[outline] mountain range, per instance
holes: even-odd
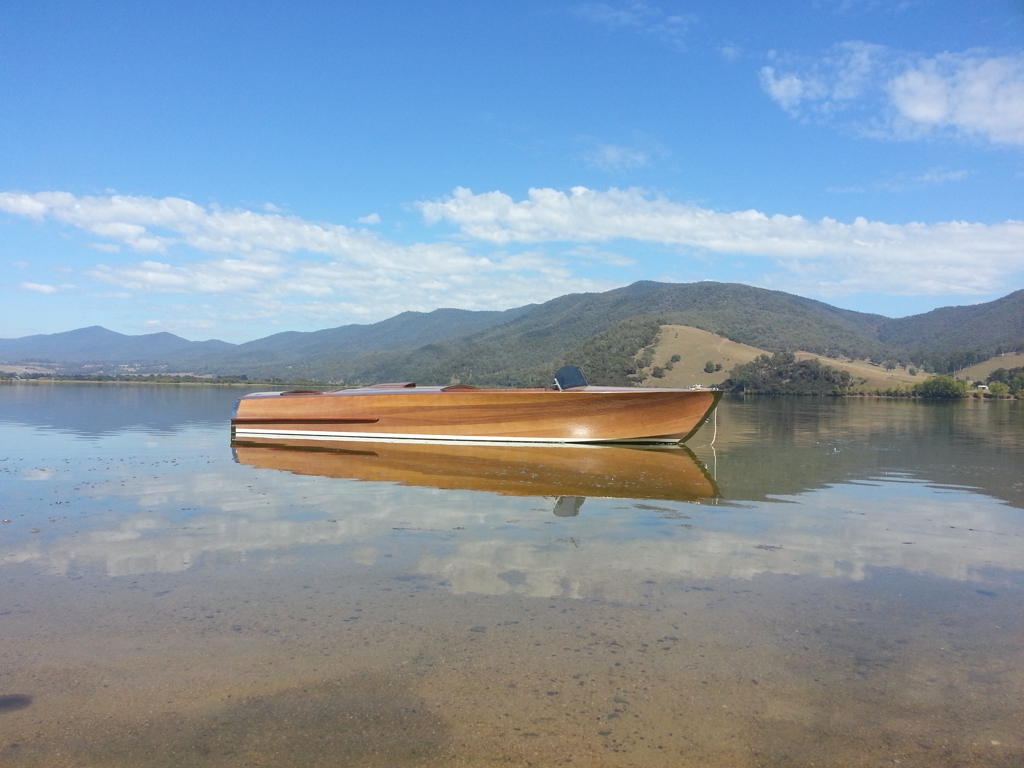
[[[312,332],[285,332],[241,344],[218,341],[190,341],[169,333],[128,336],[97,326],[59,333],[0,340],[0,361],[8,363],[46,363],[63,373],[123,372],[126,365],[136,372],[178,372],[347,383],[413,379],[424,384],[466,383],[512,385],[546,384],[556,366],[567,362],[581,364],[595,382],[633,383],[663,324],[692,326],[760,349],[813,352],[824,356],[903,361],[941,372],[985,359],[1000,351],[1024,347],[1024,289],[984,304],[948,307],[902,318],[850,311],[792,294],[736,284],[710,282],[671,284],[644,281],[603,293],[569,294],[544,303],[500,311],[437,310],[428,313],[406,312],[374,324],[344,326]]]

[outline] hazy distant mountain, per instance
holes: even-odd
[[[504,311],[472,311],[456,309],[439,309],[429,313],[405,312],[383,321],[367,325],[349,325],[312,332],[284,332],[231,347],[228,353],[218,350],[198,350],[188,347],[180,349],[172,358],[176,364],[200,367],[229,365],[235,367],[300,364],[307,360],[325,357],[332,359],[347,358],[366,352],[412,348],[508,322],[530,310],[528,306]]]
[[[102,362],[147,363],[157,363],[185,350],[203,350],[215,354],[226,354],[234,345],[219,341],[193,342],[166,332],[134,336],[124,335],[96,325],[62,333],[34,335],[15,339],[0,339],[0,359],[9,362],[33,361],[63,363],[98,363]]]
[[[134,336],[125,335],[96,326],[52,334],[43,334],[11,339],[0,339],[0,360],[8,362],[92,363],[159,365],[171,362],[175,364],[195,363],[202,366],[300,360],[311,355],[351,356],[365,351],[407,348],[466,333],[513,319],[530,308],[524,307],[505,311],[471,311],[455,309],[440,309],[429,313],[407,312],[371,325],[352,325],[312,332],[285,332],[241,344],[233,344],[217,340],[194,342],[166,332]]]
[[[541,304],[494,312],[441,309],[429,313],[407,312],[374,324],[345,326],[313,332],[285,332],[237,345],[218,341],[192,342],[168,333],[128,336],[97,327],[0,341],[0,360],[8,362],[47,361],[65,366],[133,364],[147,371],[167,370],[328,381],[416,380],[422,383],[445,383],[456,380],[478,383],[523,384],[547,380],[556,363],[584,360],[608,381],[623,381],[636,354],[653,341],[659,324],[672,323],[700,328],[755,347],[772,350],[802,350],[836,356],[909,359],[927,353],[932,359],[966,350],[983,357],[999,347],[1013,348],[1024,343],[1024,290],[986,304],[938,309],[924,314],[898,319],[847,310],[795,295],[737,284],[714,283],[668,284],[644,281],[609,292],[566,295]]]

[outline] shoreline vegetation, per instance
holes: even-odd
[[[799,359],[794,353],[778,352],[772,355],[760,355],[750,362],[737,365],[730,371],[727,379],[715,387],[734,395],[861,397],[878,397],[939,400],[973,399],[1002,400],[1024,399],[1024,367],[999,368],[991,372],[984,381],[971,382],[948,375],[933,375],[910,387],[854,389],[858,382],[849,372],[826,364],[817,359]],[[0,383],[66,383],[217,386],[349,388],[363,385],[355,383],[342,384],[308,379],[250,378],[246,376],[221,376],[181,374],[98,374],[16,373],[0,372]]]
[[[760,355],[751,362],[735,366],[722,386],[724,390],[735,393],[792,396],[826,395],[831,396],[869,396],[950,400],[967,398],[1012,399],[1024,397],[1024,367],[1008,369],[1000,368],[990,373],[985,381],[978,380],[971,384],[966,380],[943,374],[931,376],[909,387],[877,388],[873,390],[853,389],[857,382],[849,373],[814,359],[801,360],[793,353],[780,352],[773,355]]]

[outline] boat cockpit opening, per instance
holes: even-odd
[[[564,366],[555,373],[555,385],[559,391],[577,387],[588,386],[588,382],[585,377],[580,368],[573,366]]]

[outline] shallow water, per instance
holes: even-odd
[[[552,457],[436,457],[416,472],[384,449],[310,459],[294,452],[231,453],[227,418],[242,389],[68,385],[0,386],[0,519],[0,596],[0,766],[445,766],[449,765],[712,766],[812,765],[1019,766],[1024,762],[1024,411],[1017,402],[926,403],[792,398],[727,401],[685,452],[633,461],[605,453],[564,460]],[[582,495],[596,475],[604,496]]]

